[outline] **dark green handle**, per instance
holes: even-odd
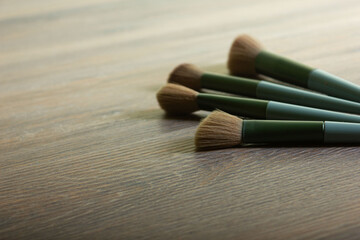
[[[204,73],[201,78],[201,87],[225,92],[237,94],[244,95],[252,97],[256,97],[256,92],[257,86],[260,81],[256,80],[238,77],[234,77],[226,75],[221,75],[210,73]]]
[[[285,81],[290,83],[304,87],[308,86],[309,75],[313,69],[313,68],[307,66],[291,60],[277,55],[263,50],[257,56],[255,60],[255,67],[257,72],[273,77],[279,80]]]
[[[236,115],[246,117],[250,117],[264,119],[266,118],[266,112],[268,101],[261,100],[248,98],[233,97],[227,96],[217,95],[213,94],[199,93],[197,97],[197,102],[200,109],[205,110],[211,111],[217,109]]]
[[[243,124],[242,135],[243,143],[272,143],[276,142],[281,143],[300,142],[323,143],[324,139],[323,128],[323,121],[282,121],[260,120],[244,120]]]

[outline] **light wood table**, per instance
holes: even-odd
[[[272,0],[246,1],[224,0],[220,1],[188,0],[181,1],[109,0],[66,0],[56,1],[34,0],[1,0],[0,5],[0,239],[314,239],[360,239],[360,148],[356,146],[290,146],[254,147],[202,152],[195,151],[193,140],[195,129],[206,112],[200,112],[190,117],[168,118],[158,106],[155,96],[156,92],[166,81],[168,73],[179,63],[190,62],[212,71],[226,72],[225,63],[231,42],[237,34],[248,33],[260,40],[268,49],[330,72],[360,84],[360,1],[288,1]]]

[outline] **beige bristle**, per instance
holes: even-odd
[[[242,124],[243,120],[235,116],[226,113],[221,111],[214,111],[200,123],[195,135],[195,144],[198,149],[217,149],[222,148],[233,147],[242,144]]]
[[[162,109],[171,114],[181,115],[182,114],[188,114],[193,112],[199,110],[199,108],[197,104],[196,99],[198,92],[186,87],[176,84],[168,83],[158,91],[157,95],[157,99]]]
[[[229,56],[227,64],[231,74],[235,75],[246,76],[252,76],[257,75],[255,67],[255,59],[256,57],[262,49],[261,44],[250,36],[244,34],[237,37],[234,41],[230,49]]]
[[[196,90],[200,90],[201,86],[200,80],[203,73],[201,70],[194,65],[190,64],[182,64],[178,66],[170,73],[168,80],[169,83],[176,83],[187,87]]]

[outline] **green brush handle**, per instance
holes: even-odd
[[[310,74],[308,82],[308,88],[331,95],[337,97],[347,99],[353,101],[360,102],[360,86],[350,82],[326,72],[319,69],[314,69]]]
[[[200,82],[201,80],[201,87],[225,92],[237,94],[244,95],[252,97],[256,97],[256,92],[257,86],[260,81],[246,78],[227,76],[229,75],[222,75],[210,73],[204,73],[201,77]]]
[[[339,112],[331,111],[320,109],[301,106],[297,105],[289,104],[273,101],[269,101],[267,108],[266,115],[266,119],[289,120],[317,120],[324,121],[326,120],[344,122],[351,122],[360,123],[360,115],[348,114]]]
[[[324,142],[327,143],[360,143],[360,124],[352,123],[346,123],[336,122],[326,121],[324,125]]]
[[[308,87],[308,83],[309,75],[313,69],[307,66],[288,59],[272,53],[263,50],[256,56],[255,63],[255,67],[257,72],[273,77],[280,80],[304,87]]]
[[[336,111],[360,114],[360,103],[350,101],[321,94],[311,92],[278,84],[273,83],[266,81],[262,81],[246,78],[235,77],[226,75],[222,75],[210,73],[204,73],[201,77],[201,87],[225,92],[244,95],[246,96],[295,104],[300,105]]]
[[[269,52],[263,50],[256,56],[255,63],[255,67],[257,72],[273,77],[277,79],[327,94],[333,96],[353,101],[360,102],[360,86],[338,77],[337,77],[319,69],[315,69],[299,63]]]
[[[360,143],[360,124],[354,123],[349,123],[325,121],[282,121],[260,120],[244,120],[242,130],[242,140],[243,144],[252,143],[293,143],[297,142],[316,143]]]
[[[323,121],[282,121],[260,120],[243,120],[242,137],[242,142],[246,144],[247,143],[274,143],[276,142],[281,143],[302,142],[323,143],[324,136],[323,131]]]
[[[353,122],[360,123],[360,116],[356,115],[307,107],[296,105],[283,103],[274,101],[270,101],[247,98],[233,97],[213,94],[199,93],[197,96],[197,103],[200,109],[205,110],[212,111],[216,109],[219,109],[232,114],[240,116],[262,119],[291,120],[317,120],[322,121],[326,120],[346,122]]]
[[[263,99],[272,100],[311,107],[325,109],[335,111],[351,113],[356,114],[360,114],[360,103],[355,102],[316,93],[294,88],[272,83],[265,81],[260,81],[258,85],[257,90],[256,97]]]
[[[197,103],[200,109],[205,110],[211,111],[217,109],[240,116],[246,117],[250,117],[264,119],[266,118],[266,109],[269,101],[247,98],[234,97],[218,95],[213,94],[199,93],[197,96]]]

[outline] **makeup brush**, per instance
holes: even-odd
[[[360,103],[355,102],[320,94],[285,86],[265,81],[219,74],[205,72],[191,64],[181,64],[172,71],[169,76],[168,82],[173,83],[177,83],[197,91],[204,88],[226,92],[230,93],[239,94],[251,97],[263,99],[272,100],[300,105],[348,113],[360,114]]]
[[[232,147],[246,144],[267,143],[317,143],[321,144],[325,143],[360,143],[360,124],[354,123],[349,123],[325,121],[295,121],[273,120],[244,120],[235,116],[219,111],[214,111],[200,123],[195,135],[195,144],[198,149],[214,149]]]
[[[189,114],[198,110],[206,110],[211,111],[217,109],[219,109],[239,116],[262,119],[270,119],[307,120],[328,120],[348,122],[360,122],[360,116],[356,115],[337,112],[307,107],[296,105],[273,101],[262,100],[249,98],[234,97],[205,93],[201,93],[186,87],[176,84],[168,83],[157,92],[157,99],[160,106],[167,112],[171,114]]]
[[[263,74],[271,77],[320,92],[333,96],[358,102],[360,102],[360,86],[326,72],[322,70],[313,68],[264,50],[260,43],[248,35],[241,35],[235,39],[231,47],[228,60],[228,67],[232,75],[252,76],[258,74]]]

